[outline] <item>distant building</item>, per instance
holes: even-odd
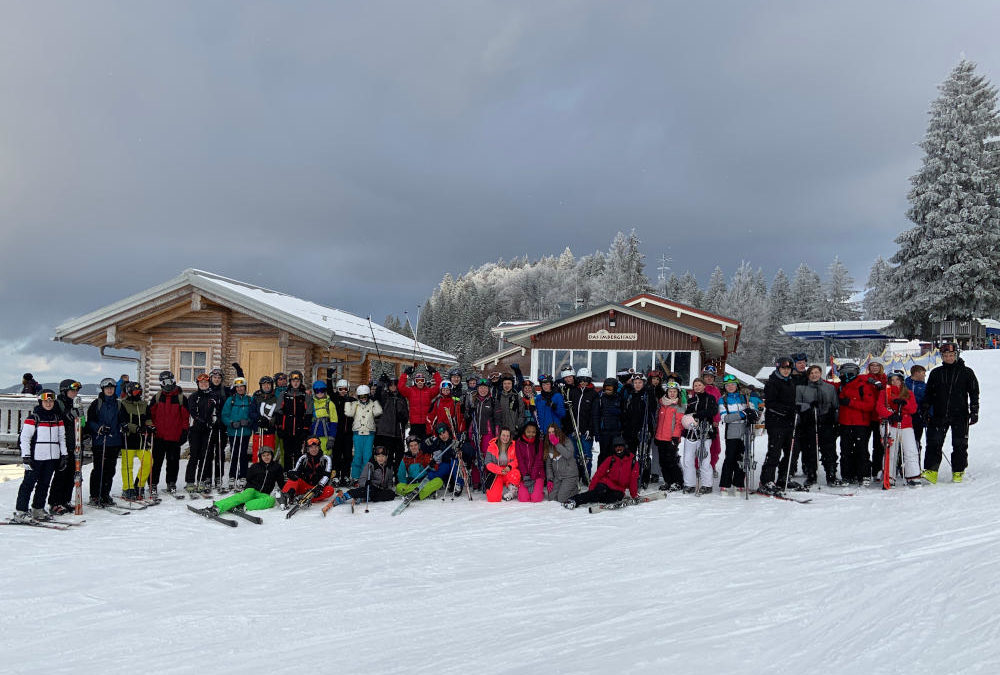
[[[216,368],[223,369],[227,383],[236,375],[230,364],[240,362],[253,392],[261,375],[302,370],[309,386],[313,378],[323,379],[332,370],[355,386],[369,381],[371,369],[380,351],[383,363],[396,372],[417,359],[441,368],[457,363],[454,356],[408,338],[361,317],[272,290],[195,269],[188,269],[176,278],[75,319],[68,320],[56,328],[53,340],[75,344],[89,344],[103,351],[108,348],[136,350],[139,378],[147,392],[159,391],[158,373],[170,369],[184,390],[194,390],[197,374]],[[121,367],[109,367],[107,372],[117,374]]]

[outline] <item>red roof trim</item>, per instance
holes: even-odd
[[[730,317],[726,317],[709,312],[652,294],[644,293],[624,301],[622,304],[630,307],[633,303],[637,303],[644,299],[661,303],[696,315],[700,315],[713,320],[733,324],[740,328],[741,325],[739,321]]]

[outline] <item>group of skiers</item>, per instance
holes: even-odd
[[[21,451],[26,470],[14,520],[43,520],[46,495],[53,516],[70,512],[80,431],[91,439],[90,505],[112,507],[111,487],[121,457],[122,498],[127,501],[156,500],[164,465],[167,491],[177,496],[181,446],[190,446],[184,490],[189,493],[232,495],[216,501],[215,510],[268,508],[308,496],[312,501],[385,501],[417,490],[421,499],[443,490],[458,495],[481,489],[489,501],[558,501],[568,507],[633,497],[662,476],[660,490],[711,493],[716,477],[722,495],[747,488],[747,449],[761,415],[769,437],[758,490],[766,495],[815,484],[821,463],[828,485],[869,484],[876,476],[891,484],[875,467],[895,466],[901,451],[903,477],[909,485],[937,481],[945,434],[952,430],[952,480],[960,482],[967,464],[968,428],[978,420],[978,382],[951,344],[941,345],[943,364],[927,375],[922,367],[887,375],[876,361],[863,376],[853,362],[839,366],[839,382],[824,381],[822,367],[808,365],[805,353],[780,358],[762,393],[745,389],[733,375],[724,376],[718,388],[716,367],[707,365],[686,391],[677,373],[623,371],[595,386],[588,368],[562,370],[557,378],[544,374],[537,384],[525,378],[515,363],[509,373],[464,378],[456,367],[443,376],[432,366],[408,366],[398,378],[387,373],[351,392],[347,380],[317,380],[307,389],[300,370],[261,377],[252,395],[238,363],[232,387],[224,385],[221,368],[197,376],[197,389],[186,396],[169,370],[159,374],[160,392],[146,401],[140,383],[105,378],[81,425],[73,403],[81,384],[62,380],[59,393],[42,389],[38,404],[21,429]],[[805,486],[789,481],[801,460]],[[926,427],[927,453],[921,469],[920,440]],[[593,467],[594,442],[602,449],[596,471]],[[886,443],[890,449],[889,463],[883,464]],[[840,437],[839,479],[836,439]]]

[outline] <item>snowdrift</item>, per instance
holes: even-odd
[[[1,671],[22,673],[115,672],[130,668],[152,673],[337,671],[369,673],[662,673],[672,669],[786,673],[994,673],[1000,658],[996,563],[1000,558],[1000,503],[995,486],[1000,468],[995,382],[1000,378],[1000,351],[963,354],[983,384],[982,421],[972,430],[966,483],[861,492],[852,498],[814,494],[810,505],[758,498],[679,496],[616,512],[567,511],[553,503],[419,502],[395,519],[388,504],[374,505],[368,515],[337,506],[323,519],[317,506],[286,521],[280,511],[263,512],[263,526],[241,521],[235,530],[201,519],[175,500],[124,517],[87,510],[85,526],[62,532],[11,526],[0,530],[0,550],[7,572],[0,623]],[[0,484],[0,511],[12,512],[17,483]]]

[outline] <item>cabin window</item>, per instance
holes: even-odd
[[[196,382],[196,377],[200,374],[207,372],[207,350],[178,350],[178,359],[177,377],[179,382],[192,384]]]

